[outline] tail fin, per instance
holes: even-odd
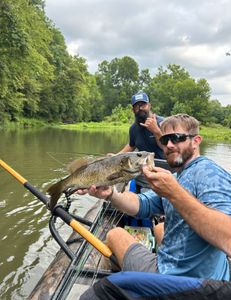
[[[62,181],[60,181],[56,183],[49,187],[47,191],[49,193],[50,197],[50,199],[48,205],[49,209],[52,210],[55,206],[63,191],[63,186]]]

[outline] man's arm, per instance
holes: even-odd
[[[83,195],[87,193],[92,196],[102,199],[110,200],[113,206],[119,210],[129,215],[134,216],[138,213],[139,209],[139,199],[136,193],[128,192],[119,193],[112,187],[98,187],[98,188],[94,185],[92,185],[89,189],[81,190],[76,191],[79,195]]]
[[[227,255],[231,256],[231,217],[217,210],[213,209],[207,207],[181,186],[170,172],[160,168],[154,168],[152,172],[145,166],[143,169],[144,174],[148,180],[153,190],[160,195],[168,199],[186,222],[197,234],[214,246],[219,248],[224,251]]]
[[[133,147],[128,144],[127,144],[123,147],[125,148],[123,148],[116,154],[120,153],[129,152],[133,152],[135,149],[135,147]]]
[[[132,147],[128,144],[126,144],[120,151],[115,154],[116,153],[107,153],[107,156],[113,156],[117,154],[128,152],[133,152],[135,149],[135,147]]]

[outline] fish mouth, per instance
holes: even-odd
[[[123,168],[123,171],[128,172],[126,173],[134,174],[139,172],[139,170],[135,169],[137,170],[132,170],[127,168]],[[140,166],[142,166],[141,164]]]
[[[146,157],[142,158],[140,162],[138,162],[134,169],[134,167],[131,160],[128,160],[128,166],[127,168],[123,168],[124,171],[131,174],[135,174],[140,172],[142,167],[145,165],[152,166],[153,168],[154,164],[154,155],[153,153],[149,153]],[[142,154],[140,153],[136,154],[139,156],[142,156]]]
[[[144,163],[141,165],[145,165],[152,166],[154,165],[154,155],[155,154],[152,153],[148,154],[148,156],[144,159]]]

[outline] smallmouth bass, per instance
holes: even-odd
[[[121,153],[113,156],[97,159],[89,163],[85,163],[77,167],[78,168],[74,167],[75,161],[70,165],[71,173],[70,175],[49,187],[47,191],[50,195],[50,199],[48,205],[51,210],[53,209],[61,195],[64,192],[68,189],[71,188],[75,190],[80,189],[84,189],[88,188],[92,185],[101,186],[111,186],[118,183],[124,182],[125,185],[132,179],[136,177],[141,174],[141,166],[144,165],[154,166],[154,153],[143,151],[137,152],[131,152]]]

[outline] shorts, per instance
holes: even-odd
[[[125,254],[123,262],[122,271],[128,271],[149,272],[153,272],[158,273],[157,262],[157,258],[156,254],[151,253],[146,247],[139,243],[133,243],[128,249]]]
[[[151,272],[158,273],[157,266],[157,260],[156,255],[152,253],[145,247],[142,244],[138,243],[133,243],[128,249],[125,254],[125,256],[123,262],[122,271],[136,271]],[[95,294],[94,286],[90,288],[80,297],[80,300],[101,300],[101,296],[100,298]]]

